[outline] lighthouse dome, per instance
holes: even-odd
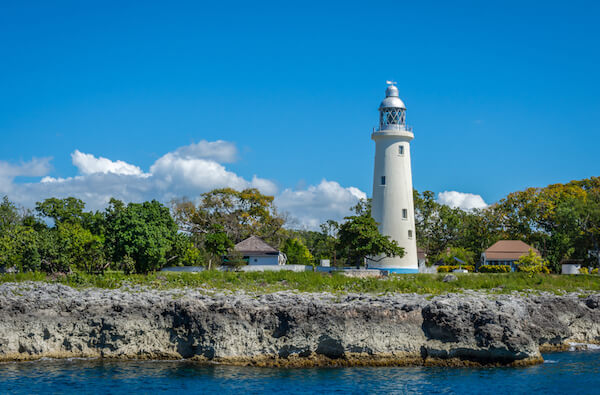
[[[399,93],[398,88],[392,84],[387,86],[386,93],[386,98],[381,102],[380,108],[395,108],[406,109],[406,108],[403,102],[399,97]]]
[[[387,97],[381,102],[380,107],[381,109],[386,108],[393,108],[406,109],[405,105],[402,100],[398,97]]]

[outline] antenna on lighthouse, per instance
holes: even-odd
[[[388,81],[387,79],[386,84],[389,85],[395,86],[397,83],[397,82],[389,80]]]

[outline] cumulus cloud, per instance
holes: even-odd
[[[365,193],[354,187],[342,187],[338,182],[323,179],[317,186],[310,186],[305,189],[297,190],[285,189],[280,195],[276,196],[275,203],[281,210],[287,212],[297,221],[297,225],[310,229],[316,229],[320,224],[329,219],[333,219],[338,221],[351,214],[349,209],[361,199],[365,199],[367,197]]]
[[[178,148],[173,154],[181,158],[188,158],[212,160],[221,163],[232,163],[237,160],[238,152],[236,147],[233,143],[221,140],[210,142],[203,140],[202,141]]]
[[[158,189],[171,198],[184,195],[192,195],[198,191],[205,192],[216,188],[229,187],[239,189],[254,187],[266,194],[274,194],[278,191],[276,185],[271,181],[254,176],[251,182],[226,169],[223,165],[212,160],[185,155],[181,156],[181,151],[177,150],[161,157],[151,166],[150,171]]]
[[[46,157],[48,158],[34,158],[30,161],[26,162],[22,162],[19,164],[14,164],[4,161],[0,161],[0,192],[4,194],[9,192],[15,178],[20,176],[29,177],[40,177],[46,175],[51,169],[50,162],[52,158]]]
[[[226,168],[223,164],[237,160],[237,149],[233,143],[222,141],[209,142],[201,141],[167,153],[156,160],[146,172],[136,165],[75,150],[71,155],[72,162],[79,172],[76,176],[63,178],[50,176],[50,158],[37,159],[16,165],[0,161],[0,191],[14,201],[27,207],[33,207],[35,202],[50,197],[64,198],[74,196],[84,200],[90,209],[103,209],[112,197],[128,202],[156,199],[166,203],[173,199],[182,197],[195,198],[202,193],[217,188],[230,187],[238,190],[251,187],[259,189],[263,193],[275,196],[275,203],[281,211],[288,213],[293,224],[311,229],[317,229],[320,223],[328,219],[340,220],[350,214],[349,208],[366,197],[365,193],[354,187],[344,187],[333,181],[322,180],[318,185],[286,190],[279,193],[275,182],[254,175],[251,179],[247,179]],[[13,180],[18,176],[44,177],[38,182],[18,183]]]
[[[76,149],[71,155],[73,165],[77,167],[80,173],[86,175],[100,173],[106,174],[109,173],[120,175],[142,175],[143,173],[139,167],[120,160],[115,161],[102,157],[97,158],[90,154],[83,153]]]
[[[5,161],[0,161],[0,177],[7,179],[14,179],[14,177],[20,176],[37,177],[45,175],[51,170],[50,162],[51,158],[47,157],[48,158],[34,158],[30,161],[21,163],[16,165]]]
[[[438,193],[437,202],[447,205],[454,208],[460,208],[464,210],[475,209],[479,209],[487,207],[487,205],[481,196],[476,194],[466,193],[455,191],[446,191]]]

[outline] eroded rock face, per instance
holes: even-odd
[[[167,358],[193,358],[199,361],[281,366],[338,365],[467,364],[526,364],[540,361],[539,344],[560,345],[567,341],[600,342],[600,295],[582,299],[575,297],[543,297],[521,298],[508,296],[450,295],[429,298],[417,295],[376,296],[278,293],[258,296],[240,294],[208,296],[193,290],[160,291],[76,290],[59,284],[26,283],[0,285],[0,359],[28,359],[44,357]]]

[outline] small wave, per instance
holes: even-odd
[[[585,350],[600,350],[600,345],[596,344],[582,343],[570,342],[572,343],[569,343],[570,348],[569,349],[570,351]]]
[[[544,359],[544,364],[554,364],[559,362],[556,360],[552,360],[546,359],[545,361]]]
[[[96,360],[100,358],[98,357],[72,357],[68,358],[65,358],[65,360],[70,361],[81,361]]]

